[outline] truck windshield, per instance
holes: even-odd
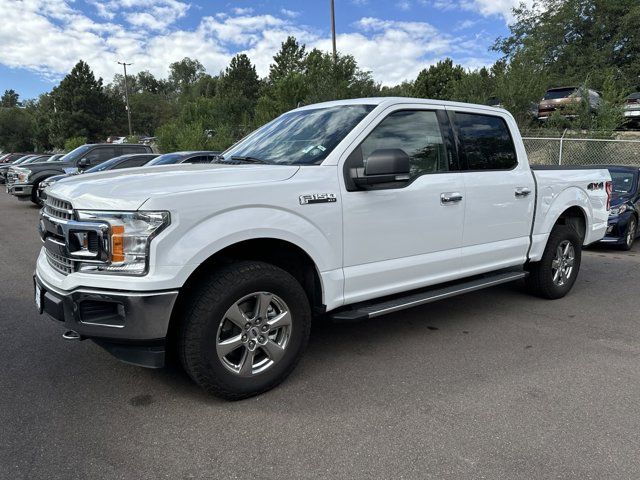
[[[65,155],[58,160],[60,161],[69,163],[79,159],[93,146],[91,145],[83,145],[78,147]]]
[[[624,193],[622,194],[630,193],[633,191],[635,183],[635,175],[631,173],[611,171],[610,172],[612,179],[613,185],[613,189],[614,193]]]
[[[313,165],[321,163],[347,134],[369,113],[374,109],[376,105],[343,105],[339,106],[297,111],[286,113],[260,128],[223,153],[224,161],[231,161],[235,158],[252,159],[260,160],[265,163],[288,165]]]
[[[553,100],[557,99],[566,98],[577,92],[577,89],[572,87],[573,88],[556,89],[547,91],[544,96],[544,100]]]

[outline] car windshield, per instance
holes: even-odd
[[[171,153],[165,154],[157,157],[145,165],[150,166],[171,164],[174,164],[185,158],[185,154],[181,153]]]
[[[82,157],[91,147],[91,145],[83,145],[78,147],[65,155],[59,159],[59,161],[68,162],[73,162],[78,159]]]
[[[63,156],[62,154],[57,154],[52,156],[46,161],[49,162],[55,162],[60,161]]]
[[[260,128],[223,153],[224,161],[248,159],[257,162],[287,165],[312,165],[321,163],[347,134],[369,113],[374,109],[375,105],[343,105],[341,106],[304,110],[286,113]]]
[[[120,162],[123,158],[121,155],[120,157],[116,157],[106,161],[93,167],[86,170],[85,169],[85,173],[91,173],[103,171],[108,170],[116,164]]]
[[[570,96],[578,90],[575,88],[565,88],[563,89],[559,89],[551,90],[547,91],[544,97],[544,100],[551,100],[565,98]]]
[[[612,179],[613,185],[613,192],[625,194],[633,192],[635,184],[635,176],[633,173],[614,171],[610,171]]]

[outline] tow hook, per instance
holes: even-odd
[[[82,340],[82,338],[76,331],[70,330],[65,332],[62,336],[63,339],[68,340]]]

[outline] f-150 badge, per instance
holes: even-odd
[[[315,194],[299,195],[299,201],[301,205],[313,204],[322,203],[332,203],[337,202],[336,194],[331,193],[323,193],[319,194]]]

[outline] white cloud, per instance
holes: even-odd
[[[530,7],[534,4],[534,0],[431,0],[430,4],[439,9],[445,11],[455,9],[459,9],[476,12],[484,16],[502,16],[506,22],[511,22],[513,19],[512,9],[519,6],[523,2],[526,6]],[[429,4],[429,0],[421,0],[422,3]]]
[[[401,0],[397,2],[396,5],[399,9],[403,11],[407,11],[411,9],[411,3],[407,0]]]
[[[247,15],[253,13],[254,9],[249,7],[245,8],[241,8],[237,7],[232,10],[236,15]]]
[[[282,14],[290,18],[294,18],[299,16],[300,14],[300,12],[292,10],[286,9],[287,8],[282,8],[280,11]]]
[[[174,23],[188,12],[189,4],[176,0],[113,0],[101,3],[106,10],[97,10],[96,20],[74,8],[77,4],[70,0],[0,0],[0,64],[12,67],[29,69],[52,81],[59,81],[80,58],[87,61],[96,74],[108,82],[122,68],[115,62],[125,60],[133,63],[130,72],[148,70],[158,77],[167,77],[169,64],[187,56],[198,59],[213,75],[225,68],[232,56],[239,52],[247,53],[256,66],[259,75],[266,76],[273,56],[287,36],[293,35],[310,49],[316,47],[330,52],[331,44],[328,33],[322,35],[315,28],[294,24],[293,16],[282,11],[278,15],[226,14],[215,13],[201,18],[197,26],[189,29],[180,28]],[[446,56],[452,56],[467,67],[487,64],[485,44],[473,38],[451,36],[424,22],[403,22],[364,17],[352,25],[350,31],[338,34],[337,43],[339,51],[354,56],[362,68],[372,71],[375,79],[385,84],[393,84],[415,77],[420,70]],[[37,35],[24,36],[24,25]]]

